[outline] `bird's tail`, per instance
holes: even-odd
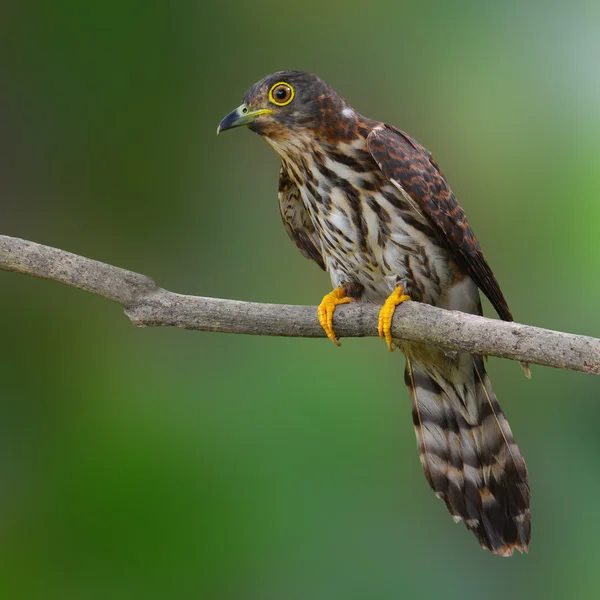
[[[425,361],[418,353],[416,360],[408,354],[405,378],[412,401],[413,419],[421,463],[428,482],[438,497],[442,498],[456,521],[462,520],[475,535],[481,546],[496,554],[510,556],[514,550],[527,551],[530,539],[530,496],[525,462],[493,391],[481,357],[460,354],[453,358],[444,356],[444,360]]]

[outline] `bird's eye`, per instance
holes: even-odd
[[[272,86],[269,92],[269,98],[270,102],[278,106],[284,106],[290,103],[294,98],[294,88],[290,84],[283,82],[279,82]]]

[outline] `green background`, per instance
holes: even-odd
[[[454,525],[420,473],[401,358],[377,339],[345,339],[340,350],[323,340],[261,338],[132,327],[116,304],[52,283],[0,272],[0,597],[8,599],[244,598],[257,600],[435,598],[594,598],[600,593],[600,467],[600,384],[594,377],[537,367],[528,382],[515,363],[491,358],[488,370],[529,466],[532,492],[533,538],[529,555],[503,559],[483,552],[463,526]],[[184,293],[258,301],[315,304],[330,287],[326,275],[301,256],[282,228],[276,199],[278,160],[266,144],[247,130],[214,137],[218,121],[239,103],[247,87],[270,71],[293,68],[317,72],[364,114],[401,126],[432,151],[464,206],[519,322],[599,337],[600,42],[598,2],[276,2],[81,2],[16,2],[0,8],[0,232],[41,242],[153,276],[161,286]]]

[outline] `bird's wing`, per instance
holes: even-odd
[[[305,257],[314,260],[324,271],[326,269],[320,248],[320,243],[313,224],[301,198],[299,189],[290,179],[283,164],[280,169],[279,190],[278,195],[282,220],[285,228],[289,236],[295,243]]]
[[[369,151],[381,170],[388,179],[418,207],[435,226],[440,241],[450,252],[452,257],[469,275],[488,298],[502,320],[512,321],[512,315],[496,279],[467,220],[466,216],[440,170],[428,151],[415,140],[403,132],[388,125],[382,124],[374,128],[369,135],[367,141]]]

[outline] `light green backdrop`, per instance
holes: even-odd
[[[345,340],[340,350],[324,340],[268,339],[167,330],[135,330],[115,304],[51,283],[0,272],[0,597],[9,600],[174,598],[304,600],[423,598],[595,598],[599,594],[600,384],[594,377],[535,367],[529,382],[514,363],[490,359],[490,375],[529,465],[532,491],[533,538],[530,554],[507,560],[484,553],[464,527],[454,524],[426,484],[419,465],[399,352],[391,356],[379,339]],[[330,287],[325,275],[300,255],[281,227],[276,198],[278,161],[266,144],[246,130],[215,137],[218,120],[238,104],[248,86],[270,71],[289,68],[314,71],[335,86],[361,113],[393,123],[416,137],[433,152],[463,204],[519,322],[600,337],[599,295],[600,141],[599,3],[595,2],[296,2],[169,3],[52,1],[15,3],[0,10],[0,232],[38,241],[151,275],[160,285],[180,292],[257,301],[315,304]]]

